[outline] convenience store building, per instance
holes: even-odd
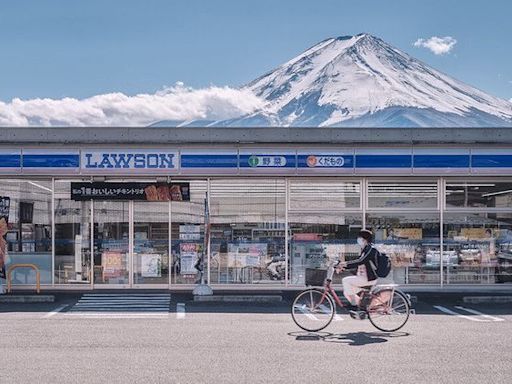
[[[330,259],[358,257],[356,234],[362,227],[374,230],[376,246],[393,258],[393,279],[397,284],[446,287],[457,285],[494,285],[512,283],[512,128],[384,129],[347,128],[0,128],[0,226],[5,266],[29,262],[40,268],[42,289],[193,288],[198,276],[194,264],[204,254],[207,279],[212,287],[251,287],[276,288],[305,286],[306,269],[323,268]],[[21,267],[12,273],[14,288],[33,288],[36,272]]]

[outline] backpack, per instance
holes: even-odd
[[[377,264],[375,270],[376,275],[381,278],[383,278],[387,277],[391,270],[391,262],[390,258],[386,254],[381,252],[377,250],[377,253],[376,258]]]

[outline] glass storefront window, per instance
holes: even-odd
[[[334,179],[291,179],[289,183],[289,189],[290,211],[326,211],[351,209],[359,209],[361,204],[361,184],[358,182],[347,182]]]
[[[68,179],[1,179],[0,196],[9,198],[9,218],[5,233],[6,266],[18,263],[34,263],[40,268],[42,284],[90,284],[92,278],[96,286],[120,285],[130,287],[145,285],[196,284],[200,280],[195,262],[204,255],[205,278],[212,284],[284,284],[286,274],[291,285],[304,285],[310,269],[325,269],[328,261],[338,258],[350,260],[360,255],[356,241],[357,233],[364,225],[375,233],[375,245],[391,257],[393,264],[393,281],[399,284],[440,284],[442,263],[443,284],[490,284],[512,282],[512,182],[497,178],[474,182],[447,178],[445,191],[446,203],[442,230],[438,205],[437,181],[415,178],[410,181],[386,182],[378,178],[369,178],[367,195],[361,190],[363,183],[354,178],[288,178],[288,203],[285,177],[230,177],[206,179],[183,180],[190,185],[190,201],[71,201],[71,183],[82,178]],[[35,273],[29,269],[19,269],[13,275],[13,284],[35,284]],[[210,261],[207,257],[205,203],[209,199]],[[286,219],[288,215],[288,266],[285,260]],[[335,276],[334,283],[340,284],[343,274]],[[443,256],[440,249],[441,231],[443,235]],[[367,208],[361,196],[369,197]],[[52,215],[55,232],[52,240]],[[91,229],[91,215],[95,223]]]
[[[134,202],[134,238],[133,242],[134,272],[134,284],[169,284],[169,202]]]
[[[223,179],[211,180],[210,193],[211,239],[211,283],[261,284],[269,282],[285,283],[286,268],[285,257],[285,192],[286,184],[284,178],[253,179]]]
[[[206,254],[204,235],[205,221],[205,201],[207,197],[207,193],[208,185],[206,180],[190,180],[190,201],[171,201],[172,226],[171,230],[172,248],[172,259],[170,267],[172,272],[172,284],[195,284],[199,282],[199,274],[195,266],[199,258],[204,254],[204,269],[205,279],[207,276],[208,264]]]
[[[129,284],[129,201],[95,201],[93,205],[94,211],[94,284],[114,284],[125,285]]]
[[[326,270],[328,263],[339,259],[349,261],[359,257],[360,249],[356,241],[358,232],[362,229],[362,214],[355,213],[331,214],[315,214],[311,212],[305,213],[294,213],[289,215],[290,238],[289,243],[289,258],[291,267],[290,284],[295,285],[316,284],[308,280],[314,269]],[[341,283],[342,278],[351,272],[334,276],[333,282],[336,284]]]
[[[395,182],[397,183],[370,181],[368,184],[368,204],[369,208],[432,208],[436,209],[438,207],[437,200],[437,184],[435,181],[417,182]]]
[[[463,182],[459,183],[449,182],[446,185],[446,207],[455,207],[488,208],[512,208],[512,182],[491,182]]]
[[[55,180],[55,284],[71,284],[90,283],[92,270],[91,266],[90,213],[90,201],[74,201],[70,199],[71,193],[71,181],[67,180]]]
[[[400,284],[440,284],[440,218],[438,213],[412,213],[394,214],[372,213],[367,215],[366,227],[374,232],[376,248],[390,256],[392,263],[392,277],[395,283]]]
[[[10,206],[7,227],[2,229],[5,233],[5,240],[4,249],[6,270],[13,264],[35,264],[40,270],[41,284],[52,284],[52,182],[48,180],[24,180],[2,179],[0,185],[0,197],[6,197],[10,199]],[[12,284],[35,284],[36,274],[34,270],[27,268],[19,268],[12,273]]]
[[[488,284],[497,283],[512,282],[512,213],[486,213],[458,214],[450,213],[444,215],[444,236],[445,252],[452,256],[452,261],[448,266],[445,276],[445,281],[450,284],[460,284],[483,283]]]

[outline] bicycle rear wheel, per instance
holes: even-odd
[[[392,289],[384,289],[373,295],[373,298],[367,309],[368,317],[371,323],[378,329],[385,332],[393,332],[402,328],[408,320],[410,312],[409,302],[402,292]]]
[[[300,293],[293,302],[291,310],[292,318],[297,325],[304,330],[312,332],[320,331],[329,325],[333,318],[335,313],[335,306],[331,297],[320,290],[316,289],[309,289]]]

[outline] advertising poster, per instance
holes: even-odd
[[[141,266],[141,277],[161,277],[161,262],[162,256],[159,254],[140,254]]]
[[[10,204],[10,197],[0,197],[0,278],[6,278],[6,273],[5,266],[7,255],[7,242],[6,237],[8,230],[8,224]]]
[[[102,253],[103,278],[111,278],[122,277],[124,270],[123,259],[123,255],[121,252],[113,251],[106,251]]]
[[[180,275],[194,275],[198,272],[194,266],[196,262],[199,257],[201,250],[201,244],[197,243],[180,243]]]
[[[75,201],[96,200],[114,200],[118,201],[123,200],[152,201],[190,201],[190,188],[189,183],[118,183],[96,182],[89,183],[85,182],[73,182],[71,185],[71,199]]]
[[[412,240],[421,240],[423,237],[422,232],[422,228],[394,228],[387,231],[387,240],[403,240],[407,239]]]
[[[461,231],[461,236],[462,236],[470,240],[478,240],[487,238],[486,233],[486,228],[462,228]]]
[[[246,244],[228,243],[228,267],[233,268],[240,268],[248,266],[252,266],[257,267],[261,266],[263,260],[267,255],[267,243],[262,243]]]
[[[201,225],[180,225],[179,228],[179,232],[180,240],[201,240]]]

